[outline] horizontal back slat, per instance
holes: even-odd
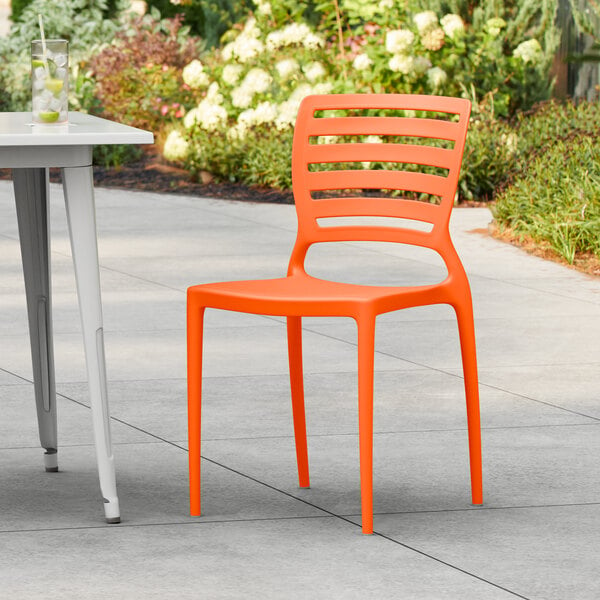
[[[422,246],[430,247],[431,243],[431,233],[416,230],[397,227],[367,226],[338,226],[336,227],[320,227],[317,231],[314,237],[314,242],[345,241],[371,241],[375,240],[383,242],[404,243]]]
[[[321,111],[332,110],[359,110],[366,109],[428,111],[464,115],[468,116],[470,105],[464,99],[420,94],[334,94],[330,95],[312,96],[314,109]]]
[[[388,189],[408,191],[430,194],[442,197],[447,187],[447,179],[440,176],[402,171],[370,170],[352,170],[350,171],[328,171],[307,173],[305,176],[308,189],[312,191],[321,190],[354,189]]]
[[[307,134],[312,137],[317,136],[336,136],[371,135],[417,137],[450,140],[455,140],[460,132],[460,125],[454,122],[425,118],[379,117],[335,117],[313,118],[306,124]]]
[[[433,147],[409,144],[367,143],[337,144],[315,145],[307,152],[307,162],[314,163],[361,162],[365,161],[376,162],[394,162],[408,164],[426,165],[449,169],[456,163],[453,150]]]
[[[387,217],[409,219],[431,223],[435,223],[440,216],[439,206],[416,201],[392,198],[366,198],[356,197],[352,198],[331,198],[314,200],[313,212],[315,219],[336,217],[343,213],[346,216],[356,216]]]

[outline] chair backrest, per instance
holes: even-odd
[[[472,103],[465,99],[420,95],[390,94],[311,95],[302,101],[295,126],[292,159],[292,180],[298,220],[298,237],[289,268],[300,267],[309,246],[314,243],[336,241],[374,241],[399,242],[432,248],[443,255],[449,240],[448,225],[456,191]],[[385,224],[355,225],[330,223],[336,217],[388,217]],[[398,190],[412,195],[414,199],[386,194],[373,198],[373,192],[365,194],[363,190]],[[440,199],[438,203],[420,201],[414,196],[425,193]],[[352,113],[366,110],[377,111],[385,116],[356,116]],[[344,191],[344,197],[330,197],[333,190]],[[410,221],[424,223],[425,227],[411,227]],[[374,170],[366,163],[378,163]]]

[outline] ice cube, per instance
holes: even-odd
[[[50,100],[54,98],[54,96],[52,92],[46,89],[45,89],[41,92],[40,97],[46,104],[50,102]]]
[[[40,96],[39,99],[39,104],[38,106],[40,111],[48,111],[49,109],[50,100],[44,98]]]
[[[65,54],[57,54],[59,53],[55,54],[53,60],[57,67],[62,67],[66,66],[67,62],[67,55]]]
[[[45,78],[46,76],[45,68],[43,67],[36,67],[34,70],[34,75],[36,79]]]
[[[64,122],[62,121],[67,121],[67,111],[61,111],[59,115],[59,121]]]
[[[56,111],[58,112],[63,106],[63,101],[59,98],[57,98],[53,97],[51,101],[50,99],[49,105],[49,109],[52,111]]]
[[[32,107],[34,111],[38,111],[41,110],[43,104],[43,100],[37,96],[33,98],[32,103]]]
[[[36,90],[41,90],[45,88],[45,80],[41,79],[35,79],[33,83],[33,88]]]
[[[59,79],[64,80],[66,73],[67,72],[65,68],[57,68],[55,72],[55,78]]]

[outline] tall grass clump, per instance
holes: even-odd
[[[549,248],[572,265],[580,255],[592,255],[600,259],[600,136],[597,131],[587,132],[579,129],[547,144],[529,161],[526,168],[497,196],[493,212],[500,231],[506,232],[523,240],[529,238],[543,248]]]

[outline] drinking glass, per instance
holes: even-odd
[[[32,114],[33,122],[39,124],[63,124],[68,122],[68,41],[63,39],[51,39],[45,41],[45,54],[42,40],[35,40],[31,42],[32,105]]]

